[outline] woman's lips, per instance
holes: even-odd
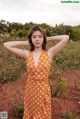
[[[35,44],[39,44],[41,43],[37,43]]]

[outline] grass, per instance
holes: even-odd
[[[67,85],[65,78],[60,78],[62,79],[59,79],[57,84],[56,85],[55,87],[54,83],[51,83],[50,85],[52,98],[54,96],[58,96],[59,97],[63,96],[63,94],[62,96],[63,92],[65,89]]]
[[[65,50],[63,50],[54,57],[52,61],[52,65],[50,74],[49,78],[52,79],[50,78],[54,79],[52,78],[58,78],[59,76],[59,79],[62,71],[62,70],[66,69],[64,70],[73,69],[80,68],[80,41],[74,42],[76,41],[70,41],[64,49]],[[50,42],[48,48],[53,46],[52,42],[51,44]]]
[[[22,76],[25,70],[25,65],[24,67],[25,62],[23,58],[22,60],[21,58],[10,53],[6,50],[4,48],[1,44],[0,47],[0,82],[3,82],[1,83],[11,80],[15,80],[19,78],[20,76],[21,78],[21,74]]]

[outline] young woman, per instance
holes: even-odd
[[[26,64],[28,72],[28,77],[25,88],[24,97],[24,112],[23,119],[52,119],[51,108],[51,93],[49,84],[48,79],[48,78],[50,71],[51,64],[52,60],[56,54],[60,52],[67,44],[69,40],[69,36],[67,35],[61,35],[50,37],[46,37],[46,36],[45,32],[41,26],[33,26],[30,30],[28,36],[28,41],[16,41],[6,42],[3,44],[6,49],[11,52],[18,56],[19,56],[26,59]],[[54,46],[46,50],[46,46],[47,42],[51,42],[49,41],[58,41],[58,43]],[[22,45],[26,46],[30,46],[30,51],[28,50],[24,50],[16,47],[20,46],[24,46]]]

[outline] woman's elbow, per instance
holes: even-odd
[[[71,39],[70,38],[69,35],[66,35],[65,38],[67,40]]]
[[[3,44],[4,48],[6,46],[6,42],[4,42]]]
[[[4,42],[3,45],[6,49],[8,46],[7,42]]]

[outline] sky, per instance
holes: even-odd
[[[63,23],[66,25],[68,25],[75,26],[80,25],[80,3],[61,3],[61,0],[0,0],[0,20],[4,19],[5,20],[11,22],[15,22],[24,23],[22,24],[31,22],[36,23],[45,23],[49,25],[54,26],[57,24],[57,25]],[[64,1],[69,1],[67,0],[66,0]],[[76,0],[74,1],[79,1],[77,0]]]

